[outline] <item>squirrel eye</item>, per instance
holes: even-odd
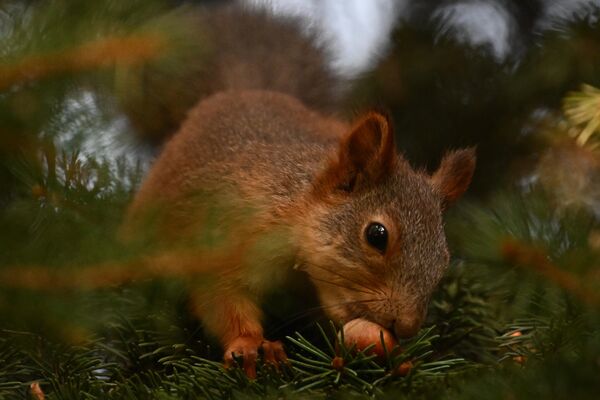
[[[388,233],[386,229],[382,224],[374,222],[368,225],[365,231],[365,236],[367,241],[370,245],[378,250],[383,253],[386,250],[388,238]]]

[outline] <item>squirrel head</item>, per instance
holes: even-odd
[[[431,295],[450,262],[443,226],[442,214],[444,209],[463,194],[471,181],[475,166],[475,152],[473,148],[454,151],[445,155],[437,171],[431,175],[414,169],[396,152],[390,121],[382,114],[368,113],[357,121],[346,136],[341,141],[337,152],[313,183],[310,212],[304,215],[299,249],[304,268],[317,288],[324,310],[335,320],[343,323],[355,318],[365,318],[395,331],[399,337],[413,336],[421,326]]]

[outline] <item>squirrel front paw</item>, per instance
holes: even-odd
[[[240,336],[229,343],[225,350],[224,359],[225,366],[228,368],[236,364],[235,357],[243,357],[243,368],[247,376],[252,379],[256,379],[256,363],[258,356],[259,350],[262,350],[263,361],[274,366],[275,368],[279,368],[279,363],[283,363],[287,362],[287,356],[283,348],[283,344],[279,341],[268,341],[258,337]]]

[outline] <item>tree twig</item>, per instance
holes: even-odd
[[[547,253],[543,250],[521,242],[514,239],[505,239],[501,245],[501,253],[504,260],[513,264],[530,269],[544,276],[545,278],[571,293],[587,304],[594,306],[600,306],[600,296],[583,285],[582,281],[573,274],[559,268],[551,262]]]
[[[155,35],[140,35],[124,37],[109,37],[83,44],[73,48],[48,53],[40,55],[33,55],[15,63],[11,64],[0,65],[0,92],[15,85],[43,79],[57,74],[79,72],[91,69],[108,66],[117,63],[124,65],[132,65],[141,63],[159,56],[165,47],[165,40]]]

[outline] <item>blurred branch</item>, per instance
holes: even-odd
[[[0,272],[0,286],[48,291],[73,290],[86,290],[110,287],[139,280],[149,279],[181,277],[190,277],[200,274],[210,272],[213,266],[226,261],[230,261],[241,253],[214,255],[207,256],[206,252],[194,251],[168,251],[121,262],[108,262],[79,267],[52,269],[42,265],[24,266],[14,266],[3,268]]]
[[[213,248],[208,252],[206,248],[188,247],[182,247],[172,250],[162,250],[136,257],[128,260],[103,262],[89,265],[66,265],[61,268],[50,268],[46,265],[18,265],[8,266],[0,269],[0,287],[7,287],[46,291],[83,290],[90,290],[120,285],[136,281],[155,279],[178,278],[188,279],[217,273],[224,276],[230,273],[235,274],[238,267],[253,262],[252,257],[245,256],[249,250],[254,251],[253,256],[258,257],[260,246],[256,237],[252,237],[237,243],[232,248],[228,246]],[[222,266],[230,266],[228,270],[219,269],[215,271],[215,265]]]
[[[548,280],[571,293],[587,304],[596,307],[600,306],[600,295],[585,287],[581,280],[574,275],[561,269],[550,261],[547,253],[543,250],[521,242],[514,239],[506,239],[501,244],[501,253],[504,260],[512,264],[530,269],[538,273]]]
[[[62,73],[74,73],[96,68],[108,66],[113,64],[134,65],[155,58],[160,55],[165,46],[164,40],[156,35],[147,34],[124,37],[112,37],[104,38],[94,42],[86,43],[74,48],[53,52],[41,55],[34,55],[9,65],[0,65],[0,91],[5,90],[15,85],[38,80]]]

